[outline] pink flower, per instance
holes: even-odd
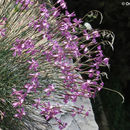
[[[41,14],[40,12],[41,16],[45,16],[43,17],[47,18],[49,17],[49,14],[48,9],[47,9],[45,4],[42,4],[40,8]]]
[[[62,8],[63,9],[67,9],[67,8],[66,4],[64,0],[58,0],[57,3],[59,3]]]
[[[26,115],[25,110],[24,112],[24,108],[19,108],[21,109],[17,109],[17,111],[18,113],[13,116],[16,117],[20,119],[25,115]]]
[[[79,26],[80,28],[80,24],[83,22],[80,18],[79,20],[76,18],[74,18],[73,21],[75,25],[75,26]]]
[[[92,111],[90,109],[85,113],[85,117],[88,116],[89,116],[89,111]]]
[[[13,48],[9,49],[12,50],[14,50],[13,56],[16,56],[17,53],[19,56],[21,55],[24,48],[25,47],[21,44],[15,45],[14,43]]]
[[[100,37],[100,35],[98,31],[94,31],[93,33],[92,31],[93,37],[98,38],[96,37]]]
[[[29,84],[25,84],[24,87],[25,88],[27,89],[27,93],[30,93],[32,91],[33,87],[33,85]]]
[[[104,58],[103,61],[107,66],[109,63],[109,58]]]
[[[37,71],[38,67],[39,66],[37,61],[32,58],[32,61],[28,61],[28,63],[32,64],[29,66],[29,69],[34,69],[32,70]]]
[[[18,92],[15,88],[12,88],[13,92],[12,91],[12,95],[20,96],[23,92],[23,90],[19,90]]]
[[[41,106],[42,104],[40,102],[40,98],[34,100],[35,102],[36,103],[32,105],[38,109],[40,104]]]
[[[67,11],[65,11],[65,15],[70,18],[71,17],[77,16],[76,15],[73,11],[71,14]]]
[[[49,85],[48,88],[44,89],[44,90],[47,94],[48,97],[51,93],[51,91],[52,93],[55,89],[54,85]]]
[[[38,80],[38,76],[41,74],[38,72],[31,74],[28,75],[32,76],[32,81],[37,81]]]
[[[1,29],[0,27],[0,34],[3,38],[5,35],[6,29]]]
[[[89,41],[90,37],[86,30],[85,29],[83,34],[85,37],[87,41],[88,39]]]
[[[57,8],[53,7],[52,6],[51,12],[52,10],[52,15],[57,18],[60,14],[60,12]]]
[[[22,105],[23,104],[19,102],[15,102],[11,105],[13,105],[13,107],[17,107]]]
[[[43,115],[47,118],[45,119],[48,120],[51,118],[54,118],[56,114],[57,115],[59,112],[60,114],[60,108],[59,107],[55,107],[51,106],[50,102],[46,103],[44,103],[42,109],[41,107],[41,112],[39,113]]]

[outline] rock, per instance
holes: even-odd
[[[74,105],[76,106],[80,106],[84,104],[85,108],[90,110],[89,113],[89,115],[88,116],[84,118],[84,116],[82,115],[77,115],[74,117],[73,117],[67,113],[65,113],[62,115],[61,115],[60,119],[68,124],[66,128],[63,130],[98,130],[98,126],[96,122],[95,121],[94,114],[92,108],[91,103],[89,99],[82,98],[78,98],[77,102],[72,105],[76,104]],[[52,127],[52,130],[58,130],[58,127],[57,127],[51,124],[55,122],[53,120],[49,120],[51,121],[48,123],[50,123]]]
[[[74,117],[73,117],[67,112],[66,112],[63,114],[56,116],[62,121],[67,123],[68,124],[64,130],[98,130],[98,126],[96,122],[95,121],[94,114],[92,108],[91,103],[89,99],[82,98],[78,98],[77,102],[76,103],[70,102],[66,105],[62,104],[64,105],[66,109],[70,107],[72,105],[80,106],[84,104],[85,108],[89,110],[89,115],[86,117],[85,117],[82,115],[77,115]],[[44,118],[45,117],[40,116],[40,111],[31,107],[32,106],[28,106],[26,109],[28,110],[28,114],[26,118],[25,117],[24,122],[26,126],[26,130],[59,130],[58,126],[54,125],[52,125],[56,122],[54,121],[56,120],[52,119],[51,120],[47,122]],[[50,102],[53,103],[55,102]]]

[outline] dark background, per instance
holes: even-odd
[[[64,0],[67,2],[68,10],[71,12],[75,11],[75,14],[76,12],[78,18],[82,18],[86,13],[92,10],[98,10],[102,13],[104,18],[102,23],[101,25],[97,24],[100,22],[96,21],[91,23],[92,27],[94,28],[111,30],[115,35],[114,50],[113,52],[110,48],[106,48],[107,56],[111,58],[110,62],[111,66],[110,67],[110,72],[107,68],[106,70],[110,79],[107,80],[104,79],[105,85],[105,87],[110,88],[116,90],[120,92],[124,95],[126,101],[122,104],[121,102],[122,100],[120,96],[112,92],[106,91],[107,90],[102,90],[99,95],[101,100],[101,102],[98,101],[98,99],[92,100],[94,112],[95,112],[96,118],[97,123],[99,124],[100,130],[130,130],[130,77],[130,4],[128,1],[112,0],[104,0],[106,1],[100,0]],[[104,120],[101,116],[102,113],[100,109],[102,109],[102,107],[105,114],[107,121],[107,125],[106,122],[101,124],[102,120]],[[126,5],[122,5],[122,2],[128,2],[124,4]]]

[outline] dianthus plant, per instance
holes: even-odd
[[[37,0],[6,0],[8,1],[1,0],[0,3],[0,69],[0,87],[1,91],[0,100],[1,104],[11,103],[15,111],[14,117],[21,119],[27,115],[26,106],[31,105],[35,108],[40,110],[40,113],[47,121],[53,118],[56,122],[60,129],[65,128],[67,124],[59,119],[57,115],[61,114],[62,112],[67,111],[73,116],[77,114],[82,114],[87,117],[88,113],[88,109],[87,111],[84,106],[71,106],[69,110],[65,109],[64,106],[59,103],[58,100],[66,105],[69,102],[76,102],[79,97],[86,98],[94,98],[97,92],[101,90],[104,84],[102,80],[102,75],[106,74],[100,71],[100,67],[107,66],[109,67],[109,58],[104,56],[102,48],[105,43],[102,39],[104,35],[101,30],[95,29],[87,29],[84,25],[83,18],[81,19],[76,18],[75,12],[70,13],[67,9],[66,4],[64,0],[59,0],[54,4],[47,2],[43,2],[43,4],[39,4]],[[4,107],[0,106],[1,116],[8,116]],[[82,74],[86,74],[86,80],[81,77]],[[52,100],[54,101],[52,104]]]

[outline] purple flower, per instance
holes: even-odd
[[[57,3],[59,3],[62,8],[63,9],[67,9],[67,8],[66,4],[64,0],[58,0]]]
[[[85,37],[87,41],[88,39],[89,41],[90,37],[86,30],[85,31],[84,29],[83,34]]]
[[[80,28],[80,24],[83,22],[80,18],[79,20],[76,18],[74,18],[73,21],[75,25],[75,26],[79,26]]]
[[[88,71],[89,73],[88,77],[91,78],[94,76],[94,71],[95,70],[91,69]]]
[[[96,44],[97,42],[95,38],[93,36],[92,42]]]
[[[17,96],[17,98],[21,104],[24,102],[26,95],[26,94],[26,93],[19,96]]]
[[[73,108],[72,110],[72,115],[71,113],[72,117],[75,117],[77,113]]]
[[[55,90],[55,89],[54,85],[49,85],[48,88],[44,89],[44,90],[47,94],[47,96],[50,96],[51,92]]]
[[[66,16],[70,18],[75,16],[77,15],[73,12],[70,14],[66,9],[65,14]]]
[[[3,38],[5,35],[6,29],[1,29],[0,27],[0,34]]]
[[[50,102],[46,103],[43,103],[43,108],[42,106],[40,114],[44,115],[46,118],[46,120],[49,120],[50,118],[54,118],[56,114],[57,115],[59,112],[60,114],[60,109],[57,105],[57,107],[53,107],[50,103]]]
[[[37,70],[39,66],[38,62],[32,58],[32,61],[28,61],[28,63],[32,64],[29,66],[29,69],[33,69],[34,71],[38,71]]]
[[[100,84],[102,88],[104,85],[104,83],[102,82]]]
[[[68,101],[70,98],[70,96],[66,94],[67,95],[62,96],[64,97],[64,102],[67,103],[68,103]]]
[[[32,81],[35,81],[33,80],[37,81],[38,77],[40,74],[39,72],[31,74],[28,75],[32,76]]]
[[[32,105],[38,109],[40,104],[41,105],[43,105],[39,102],[41,102],[40,99],[40,98],[34,100],[35,102],[36,103]]]
[[[96,48],[99,50],[101,50],[101,45],[100,45]]]
[[[104,58],[103,60],[104,64],[108,66],[109,62],[109,58]]]
[[[48,9],[47,9],[45,4],[42,4],[40,8],[41,14],[40,12],[41,16],[45,16],[43,17],[47,18],[49,17],[49,14]]]
[[[16,44],[13,44],[14,47],[10,49],[13,50],[14,50],[14,52],[13,56],[16,56],[16,54],[21,55],[22,53],[22,51],[27,50],[26,54],[27,53],[32,53],[32,52],[34,49],[34,44],[31,39],[24,40],[16,39]]]
[[[96,69],[99,69],[99,64],[101,63],[98,62],[96,62],[92,64],[91,67],[96,67]]]
[[[67,23],[63,22],[62,21],[60,28],[61,31],[68,30],[69,27]]]
[[[85,47],[84,49],[84,53],[87,53],[89,51],[88,47]]]
[[[34,44],[32,40],[31,39],[28,39],[24,41],[23,39],[24,49],[33,49],[34,48]]]
[[[24,45],[23,44],[19,44],[15,45],[14,43],[13,48],[12,48],[9,50],[14,50],[13,56],[16,56],[18,53],[19,57],[21,55],[24,48]]]
[[[100,35],[98,31],[93,31],[95,32],[92,32],[94,38],[100,37]]]
[[[99,92],[102,88],[103,87],[97,87],[97,89]]]
[[[88,110],[85,114],[85,116],[88,116],[89,114]]]
[[[13,116],[16,117],[20,119],[25,115],[26,115],[25,110],[24,112],[24,108],[19,108],[21,109],[17,109],[17,111],[18,113]]]
[[[29,84],[25,84],[24,87],[25,88],[27,89],[27,93],[30,93],[32,91],[33,87],[33,85]]]
[[[23,104],[26,94],[27,93],[23,94],[19,94],[15,95],[17,96],[17,100],[19,101],[13,103],[13,107],[23,106],[21,105]]]
[[[18,91],[14,88],[11,89],[13,90],[12,95],[20,96],[19,95],[23,94],[23,90],[20,90]]]
[[[48,29],[50,25],[49,24],[47,20],[46,19],[42,21],[43,30],[44,29]]]
[[[51,12],[52,10],[52,15],[57,18],[60,14],[59,10],[57,8],[53,7],[52,6]]]
[[[89,85],[86,81],[84,84],[83,82],[81,86],[83,90],[86,90],[91,91],[89,89]]]
[[[60,130],[62,130],[66,127],[67,123],[62,122],[61,120],[56,117],[55,118],[55,119],[57,122]]]
[[[70,96],[70,97],[72,101],[72,102],[76,102],[77,100],[77,95],[74,95]]]
[[[15,108],[22,105],[22,103],[20,102],[15,102],[11,105],[13,105],[14,108],[15,106]]]

